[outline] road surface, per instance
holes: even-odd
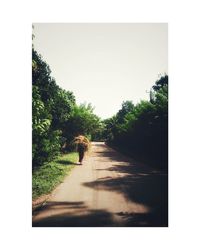
[[[111,227],[115,226],[120,227],[127,227],[136,226],[140,227],[149,226],[168,226],[168,214],[167,173],[162,171],[157,170],[136,162],[134,160],[124,156],[100,142],[93,142],[91,151],[86,157],[83,165],[77,165],[65,179],[63,183],[56,188],[50,198],[43,207],[33,213],[33,227]]]

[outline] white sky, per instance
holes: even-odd
[[[34,24],[34,46],[51,68],[52,74],[58,85],[67,90],[73,91],[78,104],[84,102],[91,103],[95,108],[94,112],[102,118],[108,118],[115,114],[120,108],[123,101],[128,100],[132,100],[135,104],[141,100],[149,99],[149,94],[147,93],[158,78],[158,74],[168,73],[168,45],[167,24],[67,24],[61,24]]]

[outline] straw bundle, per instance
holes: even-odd
[[[73,141],[74,144],[78,147],[78,146],[82,146],[86,152],[87,151],[88,151],[90,147],[90,142],[85,136],[81,135],[80,135],[76,137],[75,137]]]

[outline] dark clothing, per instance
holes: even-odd
[[[77,148],[79,155],[79,162],[82,162],[84,156],[85,150],[85,145],[80,143],[79,143],[77,147]]]
[[[85,145],[83,143],[79,143],[77,146],[78,153],[80,151],[85,151]]]
[[[84,155],[84,151],[79,151],[79,162],[82,162]]]

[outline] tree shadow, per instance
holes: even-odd
[[[131,160],[126,158],[128,157],[125,157],[120,154],[116,154],[116,152],[114,151],[107,151],[103,152],[99,151],[100,152],[96,152],[94,153],[98,156],[96,157],[103,157],[107,158],[107,159],[109,162],[111,158],[113,161],[119,161],[128,162]]]
[[[121,212],[116,214],[121,217],[126,221],[124,225],[124,226],[129,227],[167,227],[168,225],[167,221],[163,215],[160,211],[157,211],[157,213],[153,212],[145,213],[125,213]]]
[[[77,165],[79,164],[72,162],[74,161],[66,160],[56,160],[56,164],[57,163],[65,165]]]
[[[104,210],[87,210],[87,212],[83,214],[76,214],[74,211],[73,214],[67,213],[62,213],[44,218],[38,221],[33,221],[32,226],[35,227],[104,227],[113,226],[113,224],[112,215],[108,212]]]
[[[100,165],[97,169],[92,169],[97,173],[97,177],[99,171],[105,171],[108,175],[102,178],[99,178],[94,181],[82,183],[85,187],[101,190],[105,190],[122,194],[127,201],[145,205],[150,208],[149,212],[143,213],[127,213],[122,211],[118,213],[113,214],[105,210],[89,209],[82,201],[76,202],[47,202],[45,206],[41,208],[38,212],[44,211],[46,209],[54,210],[56,214],[52,214],[52,216],[46,217],[37,221],[33,221],[33,227],[115,227],[119,226],[134,227],[164,227],[168,226],[168,180],[167,169],[166,171],[151,168],[137,163],[108,148],[105,152],[99,151],[94,153],[94,157],[104,157],[104,164]],[[112,217],[116,217],[122,222],[117,222]],[[106,168],[106,160],[108,160],[109,164]],[[111,174],[111,172],[116,172],[116,175]],[[110,164],[111,160],[113,162],[112,167]],[[114,178],[109,176],[116,176]]]
[[[107,148],[105,152],[105,148],[104,147],[104,151],[99,151],[95,152],[93,156],[96,157],[98,157],[102,158],[99,160],[102,162],[106,162],[104,163],[108,162],[113,161],[117,163],[123,162],[121,163],[127,163],[129,164],[131,162],[135,164],[137,162],[134,159],[124,155],[111,149]],[[142,165],[141,163],[140,165]]]
[[[43,204],[43,205],[39,207],[34,210],[33,215],[36,215],[41,212],[47,210],[49,210],[54,209],[52,210],[61,209],[73,209],[71,208],[75,209],[86,208],[88,207],[84,205],[84,202],[64,202],[52,201],[48,201]]]
[[[48,202],[39,212],[46,210],[51,209],[50,216],[37,220],[33,220],[32,225],[34,227],[123,227],[142,227],[163,226],[167,226],[166,222],[164,221],[162,216],[160,214],[160,220],[158,220],[158,216],[155,216],[155,213],[125,213],[121,212],[113,214],[105,210],[95,209],[91,209],[81,210],[84,212],[80,212],[79,208],[87,208],[83,202]],[[56,213],[55,209],[60,209],[61,212]],[[73,208],[73,210],[63,210],[66,209]],[[118,220],[115,218],[118,217]]]
[[[128,165],[125,163],[123,164],[118,164],[108,168],[98,169],[93,171],[101,171],[103,170],[108,172],[108,176],[103,178],[99,178],[95,181],[83,183],[83,185],[92,188],[100,190],[105,190],[113,192],[117,192],[123,195],[127,201],[134,202],[150,207],[150,212],[146,214],[129,214],[129,225],[135,226],[135,225],[144,220],[143,224],[145,225],[145,222],[149,226],[168,226],[168,180],[167,171],[155,170],[146,166]],[[120,177],[118,174],[116,178],[110,177],[109,171],[113,171],[120,173]]]
[[[168,148],[164,149],[161,150],[163,151],[159,151],[158,148],[155,155],[155,149],[152,147],[147,149],[141,148],[143,149],[138,150],[138,147],[134,148],[131,146],[130,145],[129,150],[126,146],[120,145],[107,144],[108,149],[110,149],[110,148],[117,151],[118,152],[120,152],[120,154],[128,157],[131,159],[140,163],[147,164],[152,167],[159,169],[163,169],[164,170],[168,168]]]

